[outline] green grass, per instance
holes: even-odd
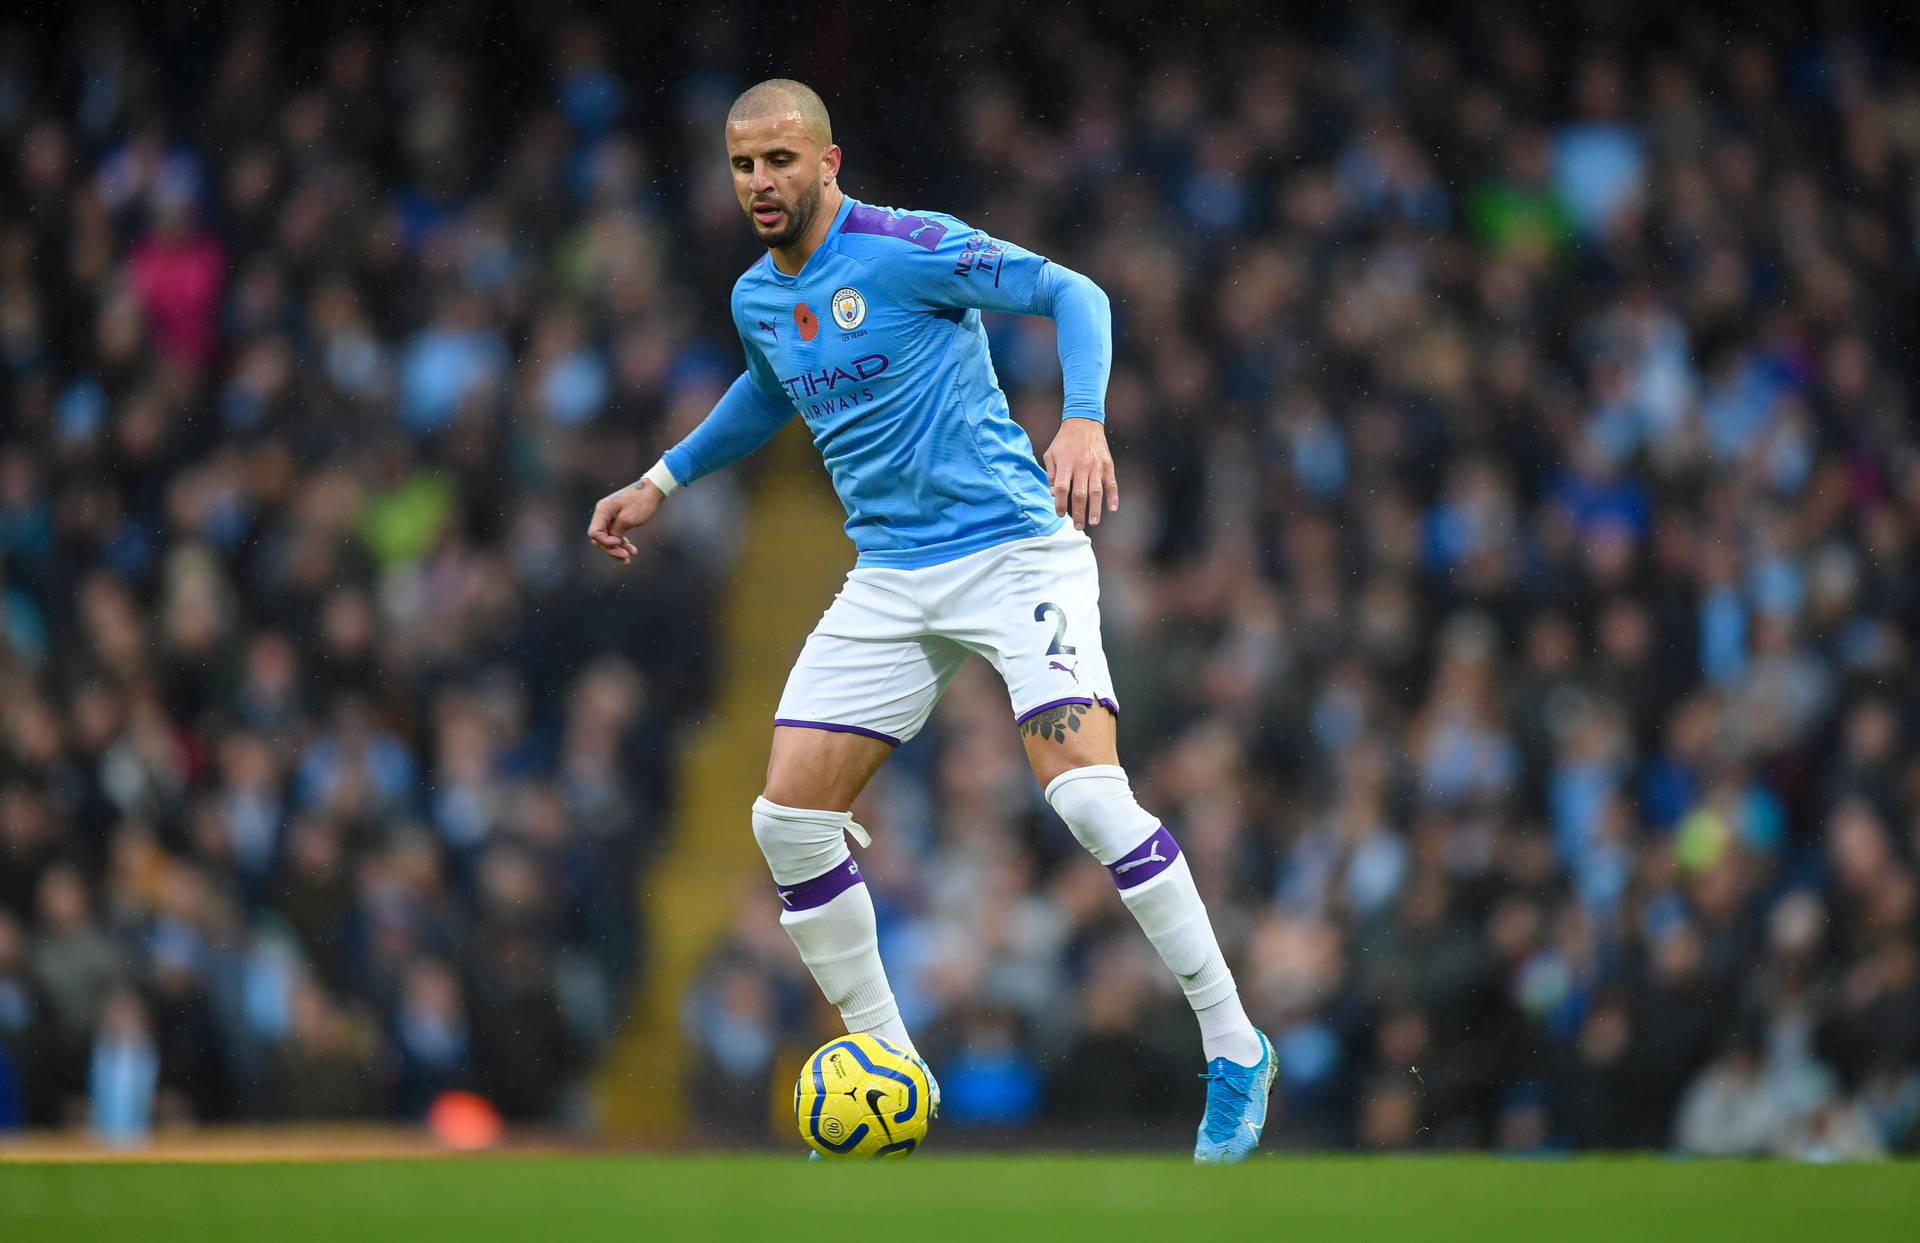
[[[1691,1240],[1920,1240],[1920,1166],[1910,1163],[1841,1167],[1669,1161],[1653,1158],[1522,1161],[1475,1157],[1408,1159],[1262,1157],[1242,1167],[1197,1169],[1173,1157],[927,1156],[881,1165],[821,1164],[764,1156],[594,1156],[301,1164],[0,1164],[0,1241],[321,1240],[332,1243],[441,1239],[564,1243],[747,1239],[901,1243],[1151,1239],[1161,1243],[1393,1240],[1398,1243]]]

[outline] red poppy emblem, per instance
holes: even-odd
[[[812,341],[818,332],[818,322],[814,313],[805,302],[797,303],[794,309],[794,318],[802,340]]]

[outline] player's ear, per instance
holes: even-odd
[[[830,184],[837,179],[837,175],[841,165],[841,150],[836,143],[826,148],[821,157],[824,168],[823,181]]]

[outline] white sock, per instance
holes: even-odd
[[[838,1008],[849,1033],[873,1032],[913,1051],[878,953],[875,913],[870,894],[845,844],[847,813],[788,808],[761,797],[753,807],[753,829],[774,878],[783,907],[781,922],[826,998]]]
[[[1178,979],[1201,1024],[1204,1054],[1209,1061],[1218,1056],[1247,1066],[1259,1062],[1262,1052],[1258,1036],[1239,1002],[1236,989],[1186,861],[1171,834],[1136,802],[1121,768],[1103,764],[1068,771],[1049,784],[1045,795],[1084,846],[1111,872],[1123,900],[1166,965]]]
[[[888,1039],[905,1039],[905,1031],[878,952],[874,910],[866,885],[856,884],[820,906],[782,912],[781,922],[826,998],[838,1008],[849,1032],[873,1031]]]
[[[1194,1011],[1209,1010],[1236,994],[1236,989],[1184,856],[1164,848],[1173,841],[1164,829],[1156,829],[1155,837],[1138,849],[1151,854],[1157,842],[1160,854],[1171,855],[1171,861],[1151,879],[1121,890],[1120,896],[1171,971],[1178,979]]]
[[[1223,1057],[1230,1062],[1249,1067],[1258,1064],[1264,1054],[1259,1038],[1242,1005],[1236,991],[1225,1000],[1196,1012],[1202,1035],[1204,1056],[1209,1061]]]
[[[913,1055],[918,1056],[917,1050],[907,1031],[896,1005],[890,1018],[864,1030],[898,1047]],[[855,1031],[850,1025],[849,1032]]]

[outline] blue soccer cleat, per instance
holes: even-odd
[[[940,1087],[930,1068],[924,1060],[916,1052],[913,1056],[925,1076],[929,1090],[929,1102],[928,1115],[929,1119],[938,1117],[942,1099]]]
[[[1196,1163],[1233,1163],[1245,1160],[1259,1143],[1268,1113],[1268,1097],[1278,1073],[1273,1048],[1264,1033],[1259,1034],[1263,1055],[1257,1064],[1250,1067],[1230,1062],[1225,1057],[1212,1059],[1204,1076],[1209,1082],[1206,1112],[1198,1129],[1194,1159]]]

